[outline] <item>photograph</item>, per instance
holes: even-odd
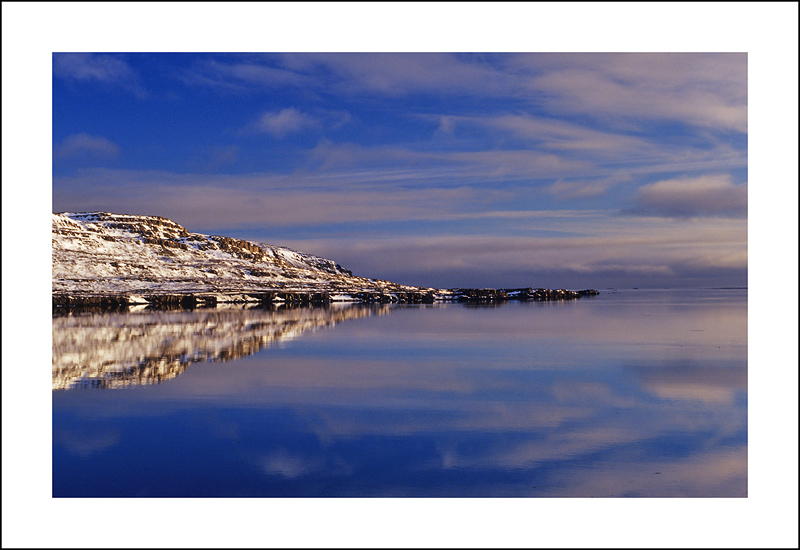
[[[747,497],[747,55],[743,53],[469,53],[53,53],[53,496],[69,497]]]

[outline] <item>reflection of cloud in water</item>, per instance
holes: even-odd
[[[636,400],[627,396],[615,394],[610,385],[597,382],[587,382],[573,381],[571,382],[555,382],[552,387],[552,392],[557,401],[561,403],[603,403],[608,406],[623,407],[631,407],[639,405]]]
[[[701,401],[708,403],[731,404],[739,393],[746,391],[747,387],[747,375],[746,368],[734,368],[709,365],[698,366],[690,365],[677,365],[649,369],[643,368],[635,369],[641,380],[643,388],[661,398],[673,400]]]
[[[526,437],[520,442],[499,442],[495,445],[487,445],[469,452],[446,446],[441,447],[442,465],[446,468],[473,469],[483,469],[487,468],[506,470],[545,466],[549,463],[577,459],[595,452],[614,448],[625,444],[639,442],[651,436],[646,430],[620,426],[596,426],[591,428],[581,429],[562,428],[558,430],[542,430],[540,434]]]
[[[189,311],[152,311],[58,316],[53,318],[53,389],[104,388],[159,383],[178,376],[192,363],[207,361],[227,361],[252,354],[276,342],[290,340],[307,331],[332,326],[341,321],[388,312],[388,306],[370,306],[299,308],[252,308],[208,309]]]
[[[277,476],[289,480],[320,474],[327,476],[349,476],[353,474],[353,467],[342,457],[338,455],[321,455],[311,452],[304,454],[300,452],[290,451],[284,448],[280,448],[266,454],[244,459],[249,464],[255,464],[266,476]]]
[[[291,479],[300,477],[323,469],[324,464],[318,460],[311,460],[298,455],[292,455],[284,450],[280,450],[268,456],[262,457],[261,461],[261,465],[265,473]]]
[[[86,458],[97,452],[103,451],[112,447],[120,442],[120,434],[114,430],[92,431],[88,432],[66,429],[56,429],[53,435],[54,442],[61,445],[71,454],[82,458]]]
[[[431,433],[486,432],[527,433],[533,430],[558,428],[568,422],[586,419],[592,415],[592,410],[588,408],[556,406],[545,403],[522,403],[514,404],[495,402],[467,401],[447,403],[442,401],[435,409],[421,399],[416,402],[410,400],[385,402],[379,407],[362,409],[336,408],[318,410],[308,418],[308,428],[322,441],[326,442],[373,435],[384,436],[410,435]]]
[[[720,446],[700,449],[688,456],[665,457],[659,460],[649,459],[639,454],[650,438],[658,438],[663,429],[657,426],[644,426],[639,430],[629,427],[602,427],[554,432],[515,444],[488,446],[468,452],[455,443],[436,446],[442,461],[429,464],[430,469],[473,471],[529,471],[532,486],[536,486],[535,495],[558,497],[606,497],[635,496],[645,497],[737,496],[747,496],[747,445],[731,447]]]
[[[733,403],[736,393],[733,389],[716,387],[707,385],[687,384],[653,383],[645,387],[659,397],[667,399],[684,400],[697,400],[712,403]]]
[[[695,454],[689,457],[667,461],[637,461],[621,463],[608,462],[595,466],[591,475],[575,476],[573,472],[560,472],[552,474],[546,496],[562,497],[575,496],[621,497],[694,497],[700,494],[707,497],[724,496],[747,496],[747,481],[748,461],[746,445]]]
[[[592,477],[592,483],[563,482],[570,491],[559,489],[557,479],[536,482],[550,496],[647,496],[746,495],[747,464],[746,447],[730,447],[746,430],[746,413],[731,400],[702,400],[690,407],[674,407],[674,402],[648,399],[647,394],[626,394],[626,389],[599,382],[541,382],[524,386],[542,397],[531,402],[487,400],[452,388],[437,400],[383,397],[368,403],[353,392],[348,408],[331,405],[306,416],[306,426],[326,445],[346,439],[381,436],[434,437],[438,458],[427,463],[428,470],[513,472],[528,470],[532,472],[564,469],[579,479]],[[745,369],[719,368],[655,367],[636,371],[644,378],[643,389],[655,381],[704,381],[721,392],[733,394],[746,388]],[[705,441],[687,455],[652,461],[642,454],[646,448],[670,456],[675,434],[701,434]],[[480,446],[464,445],[474,437],[488,438]],[[493,387],[494,379],[484,379],[486,389]],[[448,366],[437,373],[439,379]]]

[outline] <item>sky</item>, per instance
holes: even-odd
[[[748,53],[370,53],[160,53],[53,52],[52,60],[52,211],[98,211],[168,217],[196,233],[224,235],[287,247],[333,259],[357,275],[428,287],[640,288],[747,286],[748,136]]]

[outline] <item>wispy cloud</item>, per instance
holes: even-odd
[[[264,113],[252,124],[248,127],[251,131],[269,134],[277,138],[282,138],[293,133],[299,133],[319,126],[320,122],[317,118],[293,108],[286,108],[279,111],[269,111]]]
[[[138,74],[118,55],[86,53],[53,53],[53,69],[55,76],[71,81],[96,82],[124,88],[140,97],[146,97],[148,94],[141,84]]]
[[[219,59],[208,59],[199,61],[189,68],[181,70],[177,75],[180,80],[191,86],[203,86],[231,92],[244,92],[261,91],[286,86],[303,87],[313,85],[313,80],[309,77],[298,72],[267,64],[263,55],[243,55],[234,57],[232,61],[223,61]]]
[[[376,94],[398,96],[414,93],[449,92],[484,95],[488,90],[498,94],[508,82],[508,75],[497,70],[477,56],[460,56],[444,53],[416,53],[399,55],[390,53],[358,53],[344,56],[336,54],[322,53],[318,54],[283,54],[276,57],[284,67],[301,72],[318,73],[321,69],[325,77],[325,85],[350,94]]]
[[[629,153],[652,148],[652,142],[634,136],[600,130],[561,120],[538,117],[526,114],[501,114],[481,117],[446,117],[451,128],[454,124],[469,125],[504,132],[546,149],[568,151],[595,152],[614,152],[618,154],[625,152]]]
[[[455,211],[479,197],[491,198],[495,192],[474,190],[467,186],[414,188],[402,186],[388,186],[372,181],[344,188],[323,180],[299,176],[278,176],[266,174],[251,174],[238,176],[190,174],[186,175],[157,171],[142,171],[91,169],[81,171],[78,176],[56,178],[57,185],[54,189],[54,200],[65,210],[100,210],[144,214],[155,207],[158,215],[163,215],[188,226],[201,227],[245,227],[267,223],[276,226],[316,226],[338,222],[386,221],[434,217]]]
[[[504,113],[476,116],[427,115],[423,117],[438,124],[438,132],[431,141],[431,147],[447,143],[454,134],[466,145],[472,140],[492,141],[505,150],[509,150],[508,141],[528,151],[554,155],[566,160],[581,161],[584,166],[592,166],[583,175],[585,179],[603,176],[619,180],[628,178],[635,173],[643,174],[658,172],[739,168],[746,165],[746,149],[732,146],[725,141],[706,134],[702,137],[703,147],[677,140],[673,142],[657,139],[656,135],[609,129],[596,125],[592,127],[570,121],[531,115]]]
[[[94,136],[84,133],[70,135],[59,144],[54,147],[54,158],[59,159],[64,159],[83,156],[107,158],[112,158],[119,155],[119,147],[113,142],[105,138],[98,136]]]
[[[371,178],[375,181],[394,181],[407,185],[423,181],[431,182],[447,180],[460,185],[466,183],[508,181],[523,178],[527,180],[581,175],[596,173],[597,165],[590,160],[568,157],[562,154],[532,149],[479,150],[467,151],[437,151],[432,147],[428,151],[425,144],[415,144],[414,148],[400,145],[368,146],[352,143],[335,143],[328,140],[321,140],[316,148],[309,153],[320,171],[327,177],[355,182]]]
[[[599,196],[605,194],[614,186],[632,181],[632,176],[623,170],[622,172],[605,177],[588,179],[577,179],[573,180],[565,179],[560,179],[549,187],[548,190],[555,198],[563,200],[580,199]]]
[[[684,218],[703,216],[724,216],[745,217],[747,213],[747,183],[734,184],[729,174],[716,174],[696,177],[665,180],[642,186],[635,194],[635,206],[627,211],[632,213],[661,216]]]
[[[360,274],[435,286],[441,284],[459,286],[461,281],[474,280],[491,287],[497,266],[501,266],[510,285],[528,286],[545,283],[536,281],[554,280],[556,285],[582,284],[600,285],[600,281],[613,281],[617,284],[646,280],[677,283],[696,278],[707,279],[709,273],[726,274],[741,273],[747,267],[747,229],[745,220],[696,220],[690,223],[678,220],[642,218],[617,224],[602,215],[587,217],[579,216],[572,217],[532,218],[524,225],[519,218],[495,218],[495,230],[508,232],[510,228],[535,236],[489,235],[381,235],[371,238],[362,234],[340,235],[330,239],[286,239],[288,246],[335,258],[342,264]],[[571,232],[558,234],[568,226]]]
[[[539,94],[540,100],[555,110],[567,113],[578,113],[609,120],[615,117],[628,124],[651,120],[669,120],[719,130],[747,131],[747,55],[743,53],[719,54],[678,53],[674,54],[626,54],[566,54],[546,56],[514,56],[508,63],[526,72],[530,77],[528,84],[530,92]]]
[[[327,53],[292,53],[258,57],[250,56],[230,62],[216,60],[204,63],[192,73],[195,82],[221,87],[244,89],[287,85],[310,90],[395,97],[411,94],[455,93],[461,96],[492,98],[505,97],[527,107],[547,106],[552,113],[586,115],[596,120],[601,119],[618,127],[636,128],[644,121],[670,121],[717,130],[744,132],[747,126],[747,57],[745,53],[717,54],[677,53],[673,54],[507,54],[489,56],[474,54],[419,53],[415,54],[361,53],[346,55]]]

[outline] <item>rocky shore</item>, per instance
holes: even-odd
[[[215,307],[219,304],[243,304],[280,305],[309,305],[326,304],[334,302],[368,303],[402,303],[407,304],[420,303],[453,302],[484,303],[510,301],[545,301],[570,300],[599,295],[598,290],[590,289],[574,291],[563,289],[526,288],[516,289],[457,289],[426,290],[386,293],[380,292],[354,292],[348,293],[263,291],[242,293],[197,293],[143,294],[119,293],[115,294],[67,293],[54,293],[52,299],[53,309],[72,308],[85,308],[115,310],[132,306],[143,306],[154,309],[191,309],[205,307]]]

